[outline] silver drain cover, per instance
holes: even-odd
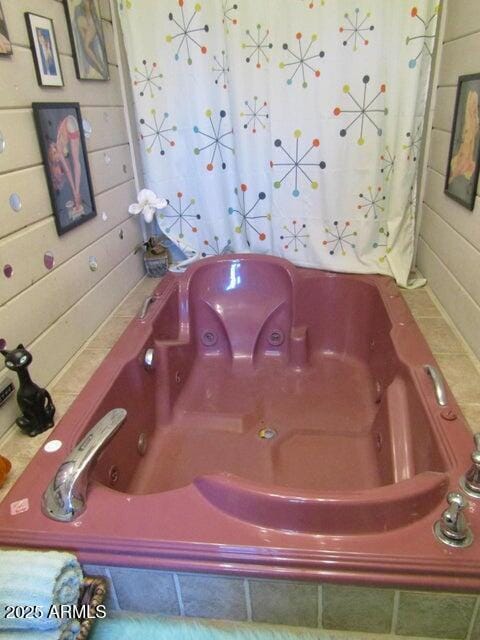
[[[263,428],[258,431],[258,437],[262,439],[271,439],[277,436],[277,431],[274,429],[270,428]]]

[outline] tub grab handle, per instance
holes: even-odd
[[[428,365],[424,365],[424,369],[431,379],[433,384],[436,400],[438,405],[443,407],[447,405],[448,403],[446,391],[444,381],[442,376],[438,369],[432,365],[426,364]]]
[[[60,465],[54,478],[50,483],[42,498],[42,511],[48,517],[54,520],[68,522],[74,520],[85,510],[89,470],[92,464],[97,460],[99,455],[126,419],[127,411],[122,408],[116,408],[107,413],[85,436],[70,453],[65,461]]]
[[[140,320],[144,320],[147,314],[148,310],[150,306],[154,301],[157,297],[156,295],[151,295],[146,297],[143,303],[140,311],[138,317]]]

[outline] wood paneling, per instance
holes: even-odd
[[[141,239],[138,221],[128,215],[128,206],[136,197],[120,79],[114,36],[108,0],[102,0],[101,7],[111,79],[107,82],[79,81],[76,77],[64,9],[60,0],[1,0],[14,46],[14,55],[9,58],[0,58],[0,127],[6,139],[7,149],[0,157],[0,334],[10,347],[21,341],[33,352],[34,360],[31,370],[36,381],[43,385],[48,384],[143,275],[142,257],[132,252]],[[33,101],[46,102],[79,102],[83,115],[92,125],[92,135],[86,140],[98,215],[60,238],[56,232],[31,107]],[[65,85],[62,89],[38,87],[23,14],[26,10],[50,17],[54,22]],[[16,402],[12,399],[0,411],[0,436],[13,422],[18,412]],[[22,210],[14,213],[7,202],[11,193],[18,193],[22,201]],[[52,270],[46,269],[43,259],[46,251],[52,252],[56,264]],[[3,274],[4,264],[12,264],[13,276],[7,279]],[[91,256],[96,258],[98,269],[92,272],[88,263]],[[0,376],[10,375],[0,364]]]
[[[424,198],[424,202],[480,252],[480,198],[477,196],[474,210],[471,212],[444,194],[443,190],[444,184],[444,177],[431,169],[427,169],[427,173],[426,188]]]
[[[2,286],[0,290],[0,304],[4,303],[20,293],[45,276],[48,272],[44,266],[43,259],[45,252],[49,251],[53,253],[57,267],[102,236],[114,227],[128,218],[128,202],[124,201],[125,189],[118,188],[114,191],[108,193],[105,204],[106,210],[110,212],[105,222],[101,211],[93,218],[63,236],[59,237],[56,232],[54,221],[52,215],[45,219],[3,239],[0,243],[0,265],[9,264],[13,266],[13,274],[11,278],[7,279],[2,276]],[[130,181],[130,193],[132,197],[132,182]]]
[[[444,42],[462,37],[463,36],[480,31],[480,3],[476,0],[450,0],[450,5],[447,9],[447,18],[444,36]]]
[[[426,243],[424,239],[420,236],[417,264],[421,272],[428,280],[430,286],[457,327],[474,352],[480,356],[480,308],[462,286],[461,282],[455,278],[442,261]]]
[[[7,347],[15,346],[20,340],[30,345],[33,341],[89,291],[95,287],[118,263],[126,258],[140,241],[139,227],[137,219],[130,218],[117,226],[55,269],[47,273],[42,280],[38,281],[6,304],[0,307],[0,325],[3,339],[7,341]],[[95,256],[98,266],[97,271],[90,271],[89,260],[90,256]]]
[[[81,81],[76,78],[72,56],[60,55],[65,87],[40,87],[37,82],[32,55],[30,49],[13,46],[13,56],[1,58],[0,75],[0,108],[8,108],[31,107],[31,103],[35,101],[46,101],[79,102],[83,106],[122,106],[122,100],[118,68],[111,65],[110,70],[111,80],[106,82],[98,81]]]
[[[20,171],[0,176],[0,203],[2,203],[2,223],[0,227],[0,238],[11,234],[24,228],[29,225],[44,219],[51,215],[51,205],[45,181],[43,165],[34,168]],[[122,211],[126,212],[128,204],[136,199],[136,192],[134,184],[131,180],[95,196],[98,215],[106,212],[109,217]],[[8,205],[9,194],[13,191],[18,193],[21,197],[23,206],[20,212],[13,212]],[[68,234],[62,240],[68,239]]]
[[[13,109],[0,111],[1,130],[6,142],[6,149],[0,156],[0,173],[32,166],[42,162],[33,116],[32,109]],[[82,117],[88,119],[92,127],[92,135],[86,139],[87,149],[93,151],[127,143],[128,139],[125,124],[123,107],[81,107]]]
[[[434,211],[424,204],[422,223],[422,237],[432,250],[457,280],[461,281],[463,288],[467,291],[477,304],[480,304],[479,251],[464,238],[451,226],[447,223]]]
[[[478,59],[480,48],[480,31],[446,43],[442,47],[442,54],[441,65],[438,84],[441,86],[450,85],[452,86],[457,84],[458,76],[466,74],[478,73],[479,69]],[[448,15],[454,13],[451,11],[447,15],[447,25],[449,20]],[[452,2],[451,10],[455,5]]]
[[[454,108],[456,93],[456,87],[438,87],[433,122],[433,127],[437,129],[441,129],[445,131],[451,131],[453,119]]]
[[[426,176],[423,210],[418,247],[417,262],[420,270],[428,279],[430,286],[476,354],[480,357],[480,282],[478,278],[480,267],[480,200],[478,187],[474,210],[470,211],[446,196],[443,191],[447,166],[457,82],[460,75],[479,72],[478,61],[480,49],[480,3],[475,0],[456,0],[447,3],[444,43],[441,48],[439,84],[435,98],[435,109]]]
[[[63,5],[55,0],[10,0],[2,0],[2,5],[9,31],[11,42],[17,46],[30,47],[24,16],[24,12],[36,13],[49,18],[53,20],[58,49],[61,54],[72,55],[72,50],[68,32],[65,11]],[[112,24],[104,19],[103,26],[109,63],[117,64],[116,54],[114,45]]]

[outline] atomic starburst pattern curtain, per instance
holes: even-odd
[[[192,0],[117,0],[131,74],[143,166],[144,185],[170,201],[159,222],[168,234],[193,246],[204,256],[230,251],[250,251],[284,256],[299,265],[339,271],[393,275],[400,284],[406,284],[413,251],[416,177],[438,7],[432,0],[420,0],[414,5],[405,0],[204,0],[201,4]]]

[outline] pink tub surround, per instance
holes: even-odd
[[[249,255],[208,258],[179,275],[168,274],[159,284],[143,319],[135,318],[50,436],[63,444],[56,452],[40,451],[0,506],[0,544],[72,549],[87,563],[343,582],[478,591],[480,587],[480,501],[470,497],[466,515],[475,539],[469,548],[453,549],[435,539],[433,527],[446,507],[447,491],[458,491],[459,479],[471,465],[472,437],[448,387],[444,405],[439,403],[425,365],[437,365],[395,283],[386,277],[337,274],[298,268],[279,258]],[[86,510],[70,522],[57,522],[42,514],[41,497],[67,455],[104,415],[118,406],[127,410],[127,419],[90,468]]]

